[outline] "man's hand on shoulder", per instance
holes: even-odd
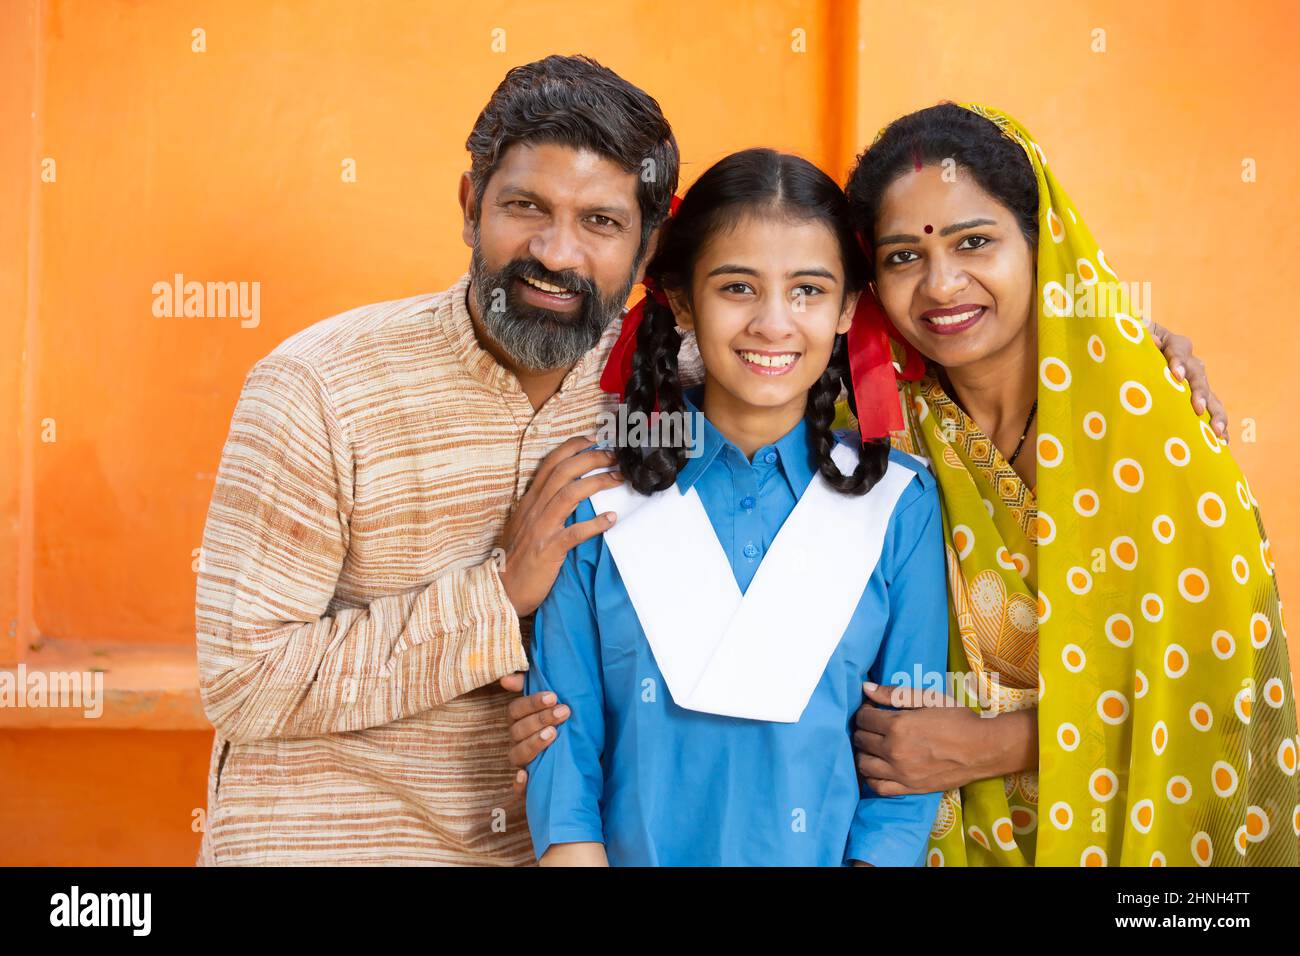
[[[590,449],[597,438],[589,435],[570,438],[554,450],[542,461],[527,491],[519,502],[506,525],[501,545],[506,557],[499,576],[520,619],[534,613],[552,588],[568,550],[609,529],[616,519],[612,511],[566,526],[566,521],[580,502],[599,491],[621,484],[624,478],[616,471],[581,477],[588,472],[615,464],[613,452]]]

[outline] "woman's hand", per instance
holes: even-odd
[[[1175,378],[1188,383],[1194,410],[1199,414],[1208,408],[1211,416],[1211,423],[1216,433],[1226,444],[1229,440],[1226,411],[1218,398],[1210,389],[1203,361],[1193,354],[1191,341],[1187,336],[1177,335],[1155,322],[1146,319],[1146,324],[1152,339],[1162,351]]]
[[[571,710],[567,705],[557,704],[557,697],[553,692],[545,691],[517,698],[509,703],[507,713],[512,722],[510,733],[512,744],[508,754],[511,765],[518,768],[513,786],[516,797],[522,800],[525,796],[528,776],[526,768],[533,758],[546,749],[557,738],[555,727],[567,720]],[[518,693],[524,688],[524,674],[508,674],[500,680],[500,685],[506,690]]]
[[[925,704],[921,689],[863,684],[867,699],[855,716],[856,729],[853,739],[859,773],[879,796],[897,796],[951,790],[981,779],[996,777],[1037,766],[1037,715],[1035,709],[985,717],[947,697],[937,706]]]

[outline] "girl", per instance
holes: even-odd
[[[844,343],[864,277],[844,195],[829,177],[798,157],[757,148],[728,156],[699,177],[666,227],[647,273],[649,289],[624,390],[629,415],[700,416],[693,446],[619,448],[619,463],[627,483],[584,502],[571,520],[582,521],[612,509],[618,525],[571,550],[552,592],[536,614],[529,690],[552,690],[573,710],[561,736],[532,763],[526,806],[535,849],[543,865],[914,865],[921,862],[939,795],[881,798],[861,789],[854,765],[849,728],[866,678],[943,671],[946,615],[938,501],[932,476],[913,457],[890,450],[883,434],[869,435],[861,450],[837,442],[830,426],[847,369]],[[704,386],[683,394],[677,375],[679,328],[694,330],[705,370]],[[617,379],[625,369],[616,351],[609,372]]]
[[[1296,865],[1300,832],[1295,705],[1273,560],[1256,500],[1206,415],[1188,409],[1186,383],[1170,374],[1108,261],[1027,131],[998,110],[945,104],[904,117],[889,126],[861,158],[848,186],[857,224],[872,245],[873,292],[914,361],[904,395],[908,426],[895,442],[932,460],[943,500],[946,557],[953,610],[950,668],[975,673],[988,721],[961,707],[867,712],[860,718],[863,771],[878,793],[899,794],[946,789],[928,859],[934,865]],[[898,703],[883,687],[871,697]]]

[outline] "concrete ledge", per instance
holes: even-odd
[[[192,645],[102,644],[86,641],[44,639],[34,647],[22,647],[19,665],[0,668],[0,729],[48,728],[81,729],[211,730],[198,697],[196,652]],[[47,700],[41,706],[38,695],[43,687],[54,688],[55,680],[97,683],[102,673],[102,698],[98,703],[99,717],[86,714],[91,697],[73,698],[67,706],[49,706],[58,703],[55,691],[46,692]]]

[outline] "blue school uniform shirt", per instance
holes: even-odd
[[[601,842],[611,865],[846,865],[857,859],[877,865],[920,865],[941,795],[880,797],[859,781],[851,741],[853,716],[863,700],[862,681],[917,684],[915,675],[941,675],[945,672],[948,620],[940,509],[934,479],[918,460],[894,450],[889,457],[916,473],[899,498],[889,521],[878,565],[799,722],[786,724],[684,710],[671,696],[602,534],[570,550],[554,587],[536,614],[527,693],[550,689],[572,711],[551,745],[528,767],[527,818],[538,858],[554,843]],[[814,452],[804,422],[749,459],[702,417],[702,455],[688,459],[675,484],[682,494],[695,487],[743,594],[778,532],[816,473]],[[594,518],[592,502],[584,500],[569,522]],[[807,600],[808,589],[791,580],[788,600]],[[688,411],[698,411],[699,389],[687,395]]]

